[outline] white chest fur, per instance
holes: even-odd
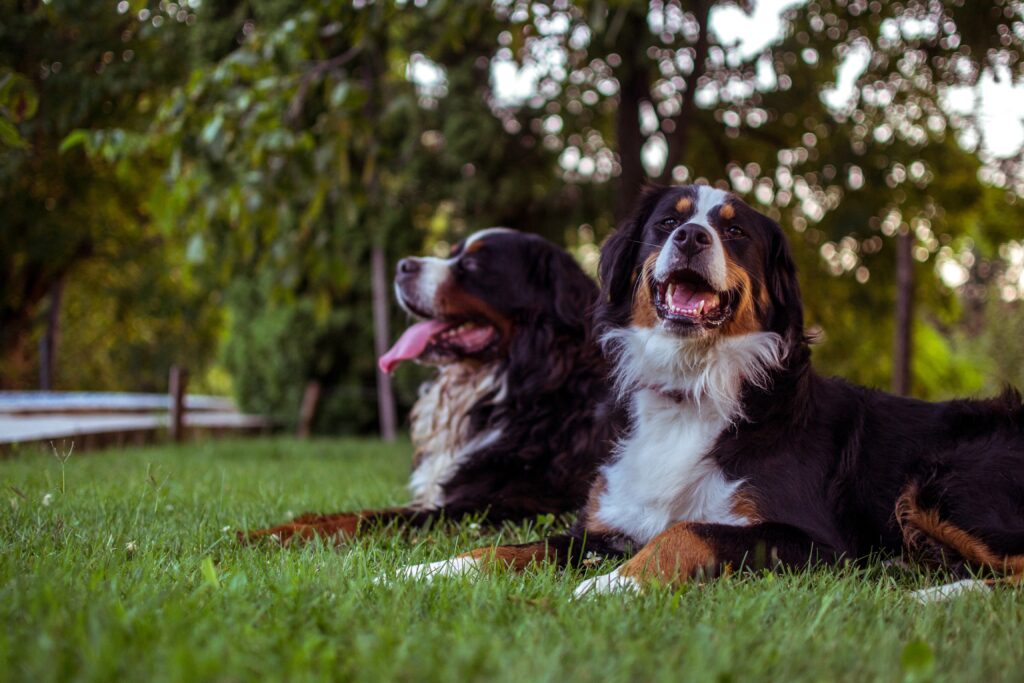
[[[463,461],[473,452],[497,440],[501,433],[500,427],[495,426],[474,436],[470,436],[469,410],[491,391],[499,390],[495,400],[501,400],[504,378],[499,376],[494,365],[473,366],[463,363],[441,366],[437,379],[423,386],[411,415],[411,436],[415,453],[414,469],[409,482],[414,506],[430,509],[443,505],[443,486],[452,476]]]
[[[641,543],[645,543],[672,524],[683,520],[733,524],[745,522],[731,512],[733,494],[741,482],[727,480],[707,454],[728,422],[720,415],[704,414],[691,402],[678,403],[651,390],[641,390],[633,394],[635,429],[618,447],[618,457],[603,470],[606,488],[599,500],[598,519],[606,525],[618,529]]]
[[[686,341],[655,328],[619,330],[605,340],[615,346],[618,389],[630,399],[633,431],[618,444],[614,460],[603,468],[605,488],[598,500],[596,517],[602,526],[616,529],[643,544],[675,522],[690,521],[743,525],[749,521],[733,512],[733,495],[742,482],[727,480],[709,454],[720,434],[742,413],[741,396],[743,381],[766,382],[766,368],[779,363],[782,341],[774,334],[759,333],[719,340],[711,347],[692,347]],[[687,397],[678,401],[666,395],[665,391]]]

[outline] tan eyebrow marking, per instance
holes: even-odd
[[[689,211],[692,207],[692,200],[688,197],[684,196],[678,200],[675,206],[676,211],[680,213],[684,213]]]
[[[721,208],[719,213],[720,217],[726,220],[731,220],[735,215],[735,208],[730,204],[723,204]]]
[[[470,243],[468,247],[465,249],[465,253],[468,254],[473,253],[481,249],[484,245],[484,239],[477,239]]]

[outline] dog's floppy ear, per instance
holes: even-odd
[[[545,280],[547,284],[552,316],[557,327],[574,334],[586,335],[589,325],[589,319],[593,305],[597,297],[597,288],[593,281],[587,276],[569,253],[560,249],[550,251],[546,259],[546,267]]]
[[[538,299],[528,310],[521,313],[517,332],[512,337],[508,352],[508,390],[513,401],[521,394],[527,401],[538,394],[556,390],[563,385],[574,366],[576,350],[583,347],[590,338],[590,314],[597,295],[597,287],[591,278],[586,275],[569,253],[539,241],[531,247],[529,280],[536,288]]]
[[[601,294],[597,312],[598,325],[619,324],[623,321],[615,321],[617,311],[621,312],[624,303],[627,311],[632,290],[634,270],[637,260],[637,256],[643,241],[643,229],[660,200],[669,188],[658,186],[648,186],[644,190],[630,215],[604,243],[601,250],[599,272],[601,283]]]
[[[763,216],[772,237],[766,267],[766,278],[772,306],[771,330],[780,334],[792,341],[803,339],[803,305],[795,265],[787,239],[780,226],[769,218]]]

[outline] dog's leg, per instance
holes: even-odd
[[[532,564],[551,563],[560,569],[578,566],[584,562],[591,552],[603,553],[605,545],[600,537],[578,537],[572,534],[561,534],[540,541],[514,545],[479,548],[449,559],[436,562],[407,566],[398,570],[397,578],[429,581],[436,577],[457,576],[482,570],[502,568],[521,573]]]
[[[429,511],[406,508],[391,508],[348,513],[325,514],[305,513],[284,524],[255,530],[250,532],[237,532],[239,540],[244,543],[254,542],[264,538],[270,538],[283,545],[319,538],[339,544],[356,537],[360,531],[375,525],[385,524],[397,521],[410,526],[422,526],[439,515],[441,511]]]
[[[793,527],[779,524],[761,524],[745,527],[727,525],[683,522],[671,527],[653,539],[635,556],[612,573],[589,579],[576,588],[575,596],[625,590],[636,592],[646,583],[655,582],[672,585],[694,578],[714,576],[743,568],[756,569],[786,567],[802,567],[821,562],[836,561],[836,554],[818,546],[803,532]]]

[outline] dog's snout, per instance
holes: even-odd
[[[398,275],[412,275],[419,272],[421,268],[420,263],[414,258],[402,258],[397,265],[397,271]]]
[[[712,244],[712,237],[708,229],[700,225],[690,223],[676,229],[672,236],[672,240],[682,252],[688,255],[692,255],[709,248]]]

